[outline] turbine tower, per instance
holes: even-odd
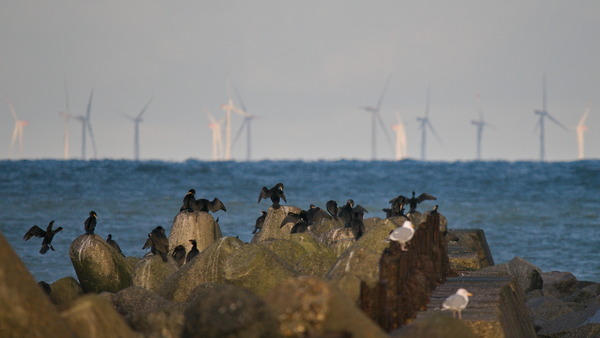
[[[399,160],[403,159],[407,157],[407,141],[405,131],[405,126],[400,116],[399,112],[397,112],[397,124],[392,125],[392,129],[396,134],[395,160]]]
[[[245,129],[246,133],[246,161],[251,161],[251,123],[255,116],[247,112],[247,110],[238,92],[236,87],[234,85],[234,89],[238,100],[241,106],[241,110],[234,106],[233,111],[235,112],[244,118],[244,119],[233,141],[232,148],[236,143],[241,134]]]
[[[586,121],[589,115],[590,110],[590,106],[588,105],[585,110],[583,116],[581,117],[576,129],[578,144],[578,159],[584,159],[584,134],[588,129],[588,128],[585,124]]]
[[[224,160],[231,160],[231,149],[232,145],[231,140],[231,114],[234,109],[233,101],[231,97],[231,88],[230,81],[228,81],[228,100],[226,104],[221,104],[221,109],[226,112],[225,123],[225,149]]]
[[[87,107],[86,116],[80,115],[75,118],[82,123],[82,159],[86,161],[86,131],[89,131],[90,137],[92,144],[94,156],[93,157],[95,160],[96,156],[96,147],[90,120],[91,108],[92,101],[93,95],[93,91],[92,89]]]
[[[568,129],[557,120],[548,113],[546,107],[546,99],[547,101],[546,92],[546,78],[544,73],[543,80],[543,101],[542,110],[535,110],[534,113],[539,116],[538,122],[534,130],[540,129],[540,161],[545,161],[545,136],[544,119],[547,118],[562,128],[566,131]]]
[[[13,148],[18,141],[19,158],[23,157],[22,156],[23,150],[23,135],[24,127],[28,125],[29,122],[24,120],[19,120],[13,106],[11,101],[8,99],[7,103],[15,124],[14,125],[11,142],[9,150],[12,159],[13,153]]]
[[[419,128],[421,132],[421,160],[426,160],[426,135],[428,127],[440,143],[441,140],[435,131],[433,127],[428,118],[430,102],[430,90],[431,86],[429,84],[426,99],[426,107],[424,117],[417,117],[417,121],[419,122]]]
[[[63,159],[68,160],[69,158],[69,131],[68,126],[69,120],[72,116],[70,113],[70,111],[68,94],[67,83],[65,79],[65,95],[66,111],[59,112],[59,116],[61,116],[64,120],[63,143]]]
[[[149,106],[152,101],[153,98],[151,97],[147,104],[143,107],[139,114],[135,117],[131,117],[125,114],[123,114],[126,118],[134,122],[134,159],[135,161],[139,161],[140,156],[139,145],[139,124],[143,121],[142,116],[145,112]]]
[[[222,159],[223,151],[222,139],[221,134],[222,120],[218,122],[216,120],[208,111],[207,115],[210,121],[208,125],[212,132],[212,160],[217,161]]]
[[[390,149],[394,149],[393,148],[390,137],[380,115],[380,109],[382,101],[384,97],[391,78],[391,75],[387,80],[382,93],[375,107],[369,106],[363,106],[362,108],[368,113],[372,113],[371,140],[371,156],[372,160],[376,160],[376,125],[378,122],[385,135]]]
[[[483,120],[483,111],[480,99],[480,94],[476,94],[476,99],[478,108],[479,118],[478,120],[472,120],[471,123],[476,126],[477,146],[476,154],[476,158],[477,160],[481,160],[481,152],[482,134],[484,127],[489,126],[491,126]]]

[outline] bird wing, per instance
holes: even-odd
[[[285,193],[284,191],[281,191],[281,198],[285,201],[283,202],[287,203]]]
[[[287,216],[283,219],[280,225],[280,228],[289,223],[296,223],[301,219],[300,215],[292,212],[288,212]]]
[[[222,201],[215,197],[211,203],[210,204],[210,209],[212,212],[216,212],[219,210],[227,211],[225,206],[222,202]]]
[[[398,196],[390,200],[389,203],[394,204],[396,203],[405,204],[408,202],[408,198],[402,195],[398,195]]]
[[[338,214],[337,202],[333,200],[331,200],[326,203],[326,208],[330,215],[333,216],[334,219],[337,220]]]
[[[426,193],[421,193],[417,198],[418,203],[420,203],[426,200],[436,200],[436,197],[433,196]]]
[[[408,242],[412,238],[414,234],[414,230],[410,228],[406,227],[399,227],[392,231],[390,235],[390,239],[396,241],[404,242]]]
[[[34,236],[40,238],[41,238],[45,237],[46,233],[47,232],[36,225],[34,225],[27,231],[23,237],[24,240],[28,240],[32,237]]]
[[[270,198],[271,194],[271,190],[270,192],[266,187],[263,187],[260,193],[258,198],[258,202],[262,201],[261,200],[261,199],[265,199]]]
[[[360,205],[358,205],[353,208],[353,212],[359,212],[368,213],[368,212],[365,208]]]
[[[456,310],[460,310],[464,309],[467,305],[468,304],[468,300],[464,297],[460,295],[456,294],[450,296],[443,302],[442,307],[445,309]]]
[[[55,234],[63,230],[63,227],[58,227],[57,229],[53,230],[53,234]]]
[[[145,243],[143,247],[142,248],[142,249],[146,249],[151,248],[153,243],[152,242],[151,238],[148,238]]]

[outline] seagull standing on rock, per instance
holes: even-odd
[[[409,221],[405,221],[402,226],[395,229],[390,233],[389,238],[391,240],[400,243],[402,251],[409,251],[406,247],[406,243],[410,241],[413,238],[415,230],[414,229],[414,225]]]
[[[474,296],[463,288],[459,288],[456,293],[450,296],[443,302],[442,306],[442,310],[453,310],[453,318],[456,318],[456,314],[458,313],[458,319],[462,319],[461,313],[467,306],[469,302],[469,296]]]

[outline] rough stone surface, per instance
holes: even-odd
[[[180,211],[175,217],[169,233],[169,250],[171,254],[174,248],[179,245],[183,245],[188,253],[192,246],[189,240],[193,239],[197,241],[197,248],[201,251],[211,245],[222,236],[220,227],[211,214],[207,212],[201,211],[187,212],[189,211]]]
[[[70,304],[69,308],[63,310],[60,314],[63,319],[78,337],[100,338],[105,337],[116,337],[120,338],[137,337],[137,334],[130,328],[107,300],[97,295],[86,295],[77,299]]]
[[[99,293],[106,291],[115,293],[122,289],[132,285],[132,280],[131,276],[132,270],[131,265],[127,262],[123,256],[118,253],[98,235],[94,234],[90,235],[82,235],[76,238],[71,244],[69,251],[69,255],[81,286],[84,292],[92,292]]]
[[[566,296],[574,292],[578,289],[578,282],[575,276],[569,272],[550,271],[552,272],[545,272],[541,274],[543,281],[544,285],[542,289],[545,295],[550,295],[559,298]]]
[[[584,311],[569,312],[557,317],[545,325],[538,333],[539,336],[544,337],[586,337],[576,335],[577,331],[582,330],[586,326],[590,326],[585,329],[598,332],[598,327],[600,324],[600,303],[589,305]]]
[[[322,237],[323,238],[322,242],[333,250],[334,254],[338,257],[354,244],[356,241],[353,233],[352,232],[351,228],[341,227],[337,227],[330,230],[327,234]]]
[[[448,244],[448,251],[452,268],[458,271],[473,271],[494,265],[493,259],[486,239],[483,230],[479,229],[449,229],[447,237],[449,239]]]
[[[279,332],[278,322],[263,299],[245,289],[225,284],[203,284],[191,295],[185,315],[185,323],[182,336],[189,337],[279,337]]]
[[[461,321],[456,319],[441,315],[433,315],[422,320],[416,321],[414,324],[403,327],[390,333],[390,337],[396,338],[409,337],[433,337],[456,338],[473,338],[477,337],[470,328]]]
[[[166,264],[159,255],[153,255],[144,258],[134,266],[132,276],[133,282],[133,286],[137,286],[145,288],[151,291],[156,291],[168,276],[177,271],[179,267],[173,258],[169,255]]]
[[[301,277],[289,279],[272,290],[265,298],[277,315],[280,331],[285,336],[294,336],[298,337],[309,336],[321,337],[329,335],[336,336],[369,337],[384,337],[388,336],[380,327],[364,314],[350,299],[326,282],[318,278],[310,276],[301,276]]]
[[[56,305],[60,305],[65,304],[79,297],[83,294],[83,291],[77,280],[72,277],[64,277],[50,284],[52,290],[50,296],[51,301]]]
[[[539,268],[523,259],[520,257],[514,257],[508,264],[509,269],[511,274],[516,280],[518,285],[521,289],[523,293],[526,293],[535,290],[542,289],[544,282],[541,275],[541,271]]]
[[[50,337],[54,336],[69,337],[74,336],[59,315],[49,299],[38,285],[21,260],[0,232],[0,305],[0,337]]]
[[[133,312],[128,318],[128,323],[138,332],[143,334],[143,337],[151,338],[176,337],[186,337],[182,335],[185,322],[184,312],[188,309],[188,303],[169,303],[160,308],[153,308],[142,311]]]
[[[281,227],[282,222],[289,212],[299,213],[301,209],[296,207],[284,205],[280,205],[280,207],[276,209],[269,207],[263,226],[261,231],[256,233],[250,242],[255,243],[276,239],[285,239],[290,234],[291,226]]]
[[[563,302],[551,296],[543,296],[541,297],[534,297],[527,299],[526,304],[532,315],[534,322],[534,327],[538,330],[546,325],[554,319],[569,312],[573,312],[572,309]]]

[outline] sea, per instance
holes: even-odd
[[[370,211],[364,217],[386,217],[382,209],[389,207],[389,200],[399,195],[410,196],[413,190],[418,195],[425,192],[438,198],[420,204],[417,209],[424,212],[439,204],[439,211],[447,218],[449,228],[472,228],[483,229],[496,264],[508,262],[517,255],[545,271],[569,271],[580,280],[600,282],[600,159],[566,162],[512,161],[473,161],[439,162],[409,160],[395,161],[362,161],[358,160],[213,162],[190,159],[183,162],[111,160],[0,160],[0,230],[37,281],[51,282],[67,276],[77,277],[68,255],[71,242],[84,232],[83,223],[92,209],[98,216],[96,233],[105,239],[109,233],[118,242],[125,255],[141,257],[147,252],[142,248],[149,232],[160,224],[168,232],[188,190],[194,187],[197,198],[220,198],[228,210],[216,212],[224,236],[237,236],[244,241],[250,241],[256,218],[269,207],[270,201],[257,202],[262,186],[269,188],[279,182],[284,183],[287,204],[305,209],[311,204],[324,208],[327,201],[334,199],[341,205],[350,198]],[[52,243],[56,250],[40,255],[41,239],[35,238],[25,241],[23,236],[31,226],[38,225],[44,229],[51,220],[65,229],[56,235]]]

